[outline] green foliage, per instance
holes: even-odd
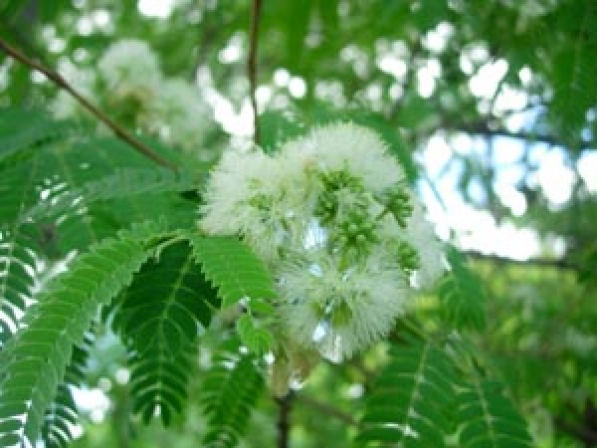
[[[463,371],[461,367],[463,359],[456,356],[452,346],[443,350],[429,342],[424,342],[408,339],[405,345],[393,345],[390,350],[388,362],[373,385],[372,393],[367,400],[365,412],[361,420],[362,427],[356,439],[357,446],[386,446],[390,444],[407,447],[448,447],[452,446],[472,448],[493,447],[531,448],[531,442],[524,419],[515,408],[511,400],[504,394],[502,385],[496,381],[482,378],[474,371]]]
[[[559,47],[555,53],[552,76],[554,85],[554,92],[552,118],[555,123],[561,127],[566,138],[574,148],[578,143],[578,133],[582,131],[587,119],[587,113],[597,104],[597,86],[594,81],[597,74],[597,62],[594,57],[594,52],[597,47],[597,35],[594,30],[594,24],[597,19],[597,6],[590,2],[569,2],[561,10],[556,18],[563,28],[574,34],[575,38],[570,44]]]
[[[407,447],[446,447],[446,437],[452,433],[453,425],[450,414],[455,404],[455,395],[452,389],[455,381],[454,366],[444,353],[429,343],[414,342],[406,346],[393,346],[389,354],[389,361],[373,385],[373,392],[367,400],[365,413],[361,420],[363,427],[356,440],[358,446],[385,446],[391,443]]]
[[[256,257],[248,247],[237,239],[229,237],[206,237],[190,234],[189,238],[192,244],[195,258],[199,262],[206,277],[218,290],[225,308],[243,300],[253,307],[264,308],[266,301],[276,297],[271,277],[260,259]]]
[[[86,336],[82,344],[75,346],[63,380],[59,385],[54,400],[46,411],[45,415],[44,424],[42,428],[41,437],[49,448],[57,448],[65,446],[70,442],[72,428],[75,427],[79,420],[78,410],[70,388],[80,386],[84,383],[86,370],[86,366],[89,354],[88,349],[92,342],[91,336]]]
[[[190,172],[174,172],[170,170],[158,168],[127,168],[118,168],[112,173],[102,178],[90,180],[82,185],[79,189],[59,190],[47,200],[33,207],[25,214],[24,219],[31,220],[46,219],[62,215],[76,207],[82,207],[96,201],[104,201],[119,198],[128,198],[138,195],[153,195],[163,192],[184,192],[192,189],[194,181]]]
[[[147,234],[159,236],[159,227],[146,226],[120,233],[118,239],[107,239],[74,262],[67,273],[58,278],[47,287],[36,305],[27,310],[22,326],[0,354],[0,416],[11,429],[3,433],[2,442],[5,447],[17,443],[21,433],[31,443],[35,443],[42,425],[44,413],[54,398],[59,383],[64,376],[75,345],[83,342],[84,335],[102,305],[106,305],[125,286],[131,281],[133,273],[137,271],[150,254],[145,246]]]
[[[172,414],[182,411],[186,398],[188,380],[193,373],[192,364],[198,327],[208,328],[212,315],[219,305],[212,287],[204,278],[186,243],[178,243],[163,249],[156,260],[149,260],[142,268],[122,297],[118,308],[114,310],[116,331],[120,333],[127,346],[132,379],[131,391],[134,409],[143,414],[143,418],[147,423],[155,415],[159,415],[166,426],[170,423]]]
[[[202,440],[202,446],[213,448],[219,448],[234,447],[246,429],[251,412],[264,389],[264,380],[256,359],[251,356],[232,352],[221,352],[214,361],[214,365],[203,383],[203,389],[201,400],[205,413],[208,419],[209,427]]]
[[[0,165],[7,164],[15,159],[31,157],[33,152],[43,146],[72,132],[72,127],[66,123],[58,123],[46,114],[38,110],[34,111],[18,108],[13,108],[9,109],[0,109],[0,133],[3,137],[3,143],[0,149]]]
[[[464,257],[455,248],[447,248],[446,256],[451,270],[448,276],[443,279],[439,288],[439,297],[442,303],[441,308],[442,313],[447,320],[457,328],[462,329],[474,329],[479,331],[483,329],[485,325],[485,317],[484,304],[486,299],[482,284],[479,278],[468,266]]]
[[[76,410],[77,408],[71,393],[66,384],[60,384],[57,390],[56,396],[54,400],[46,411],[45,415],[44,426],[42,427],[41,438],[45,441],[47,448],[60,448],[68,445],[72,437],[71,428],[75,427],[79,420],[79,416]]]
[[[247,348],[253,353],[260,355],[265,355],[271,348],[274,342],[274,338],[270,331],[265,328],[259,326],[254,318],[246,313],[237,320],[236,328],[239,337],[244,346]]]
[[[462,425],[459,437],[459,446],[465,448],[497,448],[505,446],[513,448],[530,448],[532,444],[524,421],[515,409],[511,401],[504,395],[502,384],[489,380],[477,380],[463,386],[458,395],[458,418]]]
[[[595,156],[597,130],[597,5],[594,0],[468,2],[437,0],[415,2],[311,0],[300,2],[263,2],[257,49],[261,144],[270,153],[287,140],[330,121],[349,120],[377,130],[403,165],[409,183],[444,200],[454,242],[462,238],[468,214],[453,216],[452,193],[491,217],[496,226],[517,225],[539,233],[538,264],[497,258],[469,263],[455,248],[445,254],[451,271],[411,311],[420,340],[393,341],[387,360],[376,347],[346,362],[316,367],[291,412],[291,446],[342,448],[354,433],[357,446],[531,447],[521,408],[535,437],[534,446],[577,448],[594,444],[595,424],[589,418],[597,400],[596,219],[592,166],[580,163]],[[67,445],[73,424],[82,424],[85,433],[76,446],[181,446],[257,446],[263,433],[273,437],[278,410],[264,395],[263,360],[281,341],[274,339],[276,283],[260,260],[237,239],[198,236],[196,220],[201,188],[214,153],[249,140],[228,112],[246,112],[250,2],[175,2],[167,18],[147,17],[140,2],[62,0],[53,2],[0,2],[0,37],[34,60],[61,70],[72,65],[92,73],[107,46],[124,38],[141,37],[157,52],[166,77],[198,81],[198,94],[215,106],[222,128],[210,129],[206,140],[188,145],[192,153],[177,152],[131,128],[132,134],[179,168],[176,172],[159,167],[102,128],[91,116],[76,122],[54,120],[47,110],[57,94],[54,84],[0,52],[0,446],[36,444],[38,434],[47,448]],[[92,425],[76,412],[72,391],[79,386],[102,390],[112,403],[102,423]],[[545,168],[560,158],[569,169],[570,198],[554,202],[546,190],[554,184],[564,193],[568,183]],[[99,326],[115,330],[104,353],[94,336],[93,323],[108,303]],[[435,335],[465,338],[475,361],[459,355],[457,344],[434,342]],[[128,425],[134,411],[148,425],[133,436],[114,428]],[[311,370],[310,353],[289,353],[295,370]],[[168,222],[127,231],[133,223],[152,221],[164,215]],[[101,99],[110,117],[124,117],[127,113]],[[113,377],[128,368],[130,381],[121,385]],[[520,243],[500,236],[500,250]],[[223,341],[235,340],[232,351],[219,351]],[[157,417],[170,426],[167,433],[151,420]],[[76,88],[78,79],[62,73]]]

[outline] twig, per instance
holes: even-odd
[[[43,74],[50,80],[60,88],[66,91],[77,100],[80,104],[114,132],[115,135],[146,157],[163,166],[171,169],[176,170],[175,165],[160,156],[140,141],[135,138],[129,133],[81,95],[58,73],[29,58],[0,38],[0,48],[7,54],[16,60]]]
[[[531,258],[527,260],[520,260],[494,255],[485,254],[475,251],[464,251],[463,253],[472,259],[480,260],[484,260],[496,263],[504,264],[530,266],[529,265],[541,267],[548,267],[565,270],[578,271],[579,267],[576,265],[565,259],[551,259]]]
[[[256,62],[258,46],[259,28],[262,0],[253,0],[250,34],[250,46],[247,64],[247,72],[249,81],[250,95],[250,99],[253,112],[254,130],[253,142],[258,146],[260,142],[259,112],[258,114],[256,97],[257,81],[257,73]]]
[[[278,416],[277,427],[278,433],[277,444],[277,448],[289,448],[290,430],[290,415],[292,408],[292,404],[294,397],[294,393],[291,391],[284,396],[276,399],[276,403],[278,404]]]
[[[310,407],[321,413],[334,418],[350,426],[356,427],[360,426],[359,422],[351,415],[333,407],[326,403],[321,402],[315,399],[308,396],[299,393],[296,397],[297,401]]]

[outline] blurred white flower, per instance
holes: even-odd
[[[99,75],[105,84],[107,91],[117,92],[123,94],[133,91],[153,93],[160,87],[161,73],[157,56],[144,41],[132,39],[123,39],[111,45],[100,59],[97,66]]]
[[[206,102],[202,99],[198,88],[181,79],[171,79],[163,77],[157,56],[145,41],[125,39],[115,43],[108,48],[99,60],[96,71],[79,69],[68,63],[64,71],[69,82],[84,96],[108,111],[109,115],[126,126],[130,126],[158,137],[166,143],[196,154],[198,158],[205,160],[213,159],[216,154],[204,148],[203,143],[208,130],[214,126],[213,114]],[[82,110],[71,96],[61,90],[49,107],[57,118],[69,118],[78,116]]]
[[[149,111],[146,118],[147,122],[146,127],[152,132],[158,135],[163,141],[180,147],[186,150],[199,152],[201,148],[200,144],[204,139],[205,135],[213,125],[212,112],[200,96],[200,91],[195,86],[181,79],[167,79],[162,82],[158,94],[153,102],[149,104]]]

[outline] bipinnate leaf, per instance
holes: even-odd
[[[362,447],[375,446],[402,446],[411,448],[446,447],[445,438],[451,431],[452,426],[449,415],[455,403],[452,388],[454,376],[453,367],[448,357],[440,350],[429,343],[414,341],[407,346],[392,347],[389,354],[389,361],[374,384],[372,392],[366,403],[366,409],[361,421],[362,427],[356,439],[356,446]]]
[[[131,368],[131,389],[134,409],[140,413],[146,422],[159,413],[164,424],[169,424],[173,415],[180,412],[187,400],[187,383],[193,371],[191,360],[196,351],[195,344],[200,328],[208,328],[214,310],[219,308],[219,301],[215,290],[205,278],[195,260],[187,242],[179,242],[161,251],[159,257],[146,262],[124,294],[120,305],[115,312],[114,326],[125,342]]]
[[[95,201],[122,198],[129,198],[138,195],[166,192],[180,192],[192,190],[194,181],[192,173],[187,171],[174,172],[163,168],[149,168],[127,167],[118,169],[104,177],[97,179],[91,179],[77,188],[59,191],[48,200],[36,204],[24,214],[24,219],[34,220],[44,218],[61,216],[75,208]]]
[[[158,237],[161,225],[152,223],[150,225],[138,226],[129,231],[120,232],[116,238],[106,239],[75,260],[67,271],[53,280],[45,289],[37,304],[27,310],[22,325],[0,354],[0,419],[3,423],[1,436],[4,443],[16,440],[22,445],[35,444],[44,420],[44,414],[56,395],[58,386],[63,378],[75,345],[81,343],[100,307],[106,304],[130,282],[133,276],[150,254],[147,244],[147,236]]]
[[[459,342],[449,343],[446,348],[435,343],[409,338],[400,345],[393,345],[390,350],[388,362],[374,383],[366,402],[365,410],[355,445],[359,447],[392,446],[414,448],[442,447],[483,448],[530,448],[532,444],[525,422],[500,383],[482,377],[476,369],[462,369],[470,362],[461,357],[468,352],[469,357],[472,353]]]
[[[203,438],[202,446],[212,448],[231,448],[237,445],[238,441],[245,431],[251,412],[264,389],[264,380],[253,356],[236,353],[222,353],[215,361],[203,384],[203,394],[201,399],[205,413],[208,419],[208,429]]]

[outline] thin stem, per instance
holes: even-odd
[[[146,157],[163,166],[175,170],[177,168],[170,162],[164,159],[143,143],[135,138],[118,124],[111,119],[74,89],[60,74],[29,58],[6,42],[0,38],[0,49],[16,60],[29,67],[45,75],[46,77],[60,88],[66,91],[72,96],[87,110],[114,132],[115,135]]]
[[[291,391],[284,396],[275,399],[278,406],[278,414],[277,429],[278,433],[277,444],[277,448],[289,448],[290,436],[290,416],[294,395],[292,391]]]
[[[321,402],[311,397],[299,393],[296,397],[298,402],[307,406],[315,410],[320,413],[333,418],[349,426],[355,427],[359,427],[360,423],[351,415],[333,407],[326,403]]]
[[[259,26],[262,2],[261,0],[253,0],[250,33],[250,46],[247,64],[247,72],[249,81],[250,95],[250,99],[253,112],[254,130],[253,142],[258,146],[260,142],[259,112],[258,111],[256,98],[257,80],[257,72],[256,63],[258,46],[259,30]]]

